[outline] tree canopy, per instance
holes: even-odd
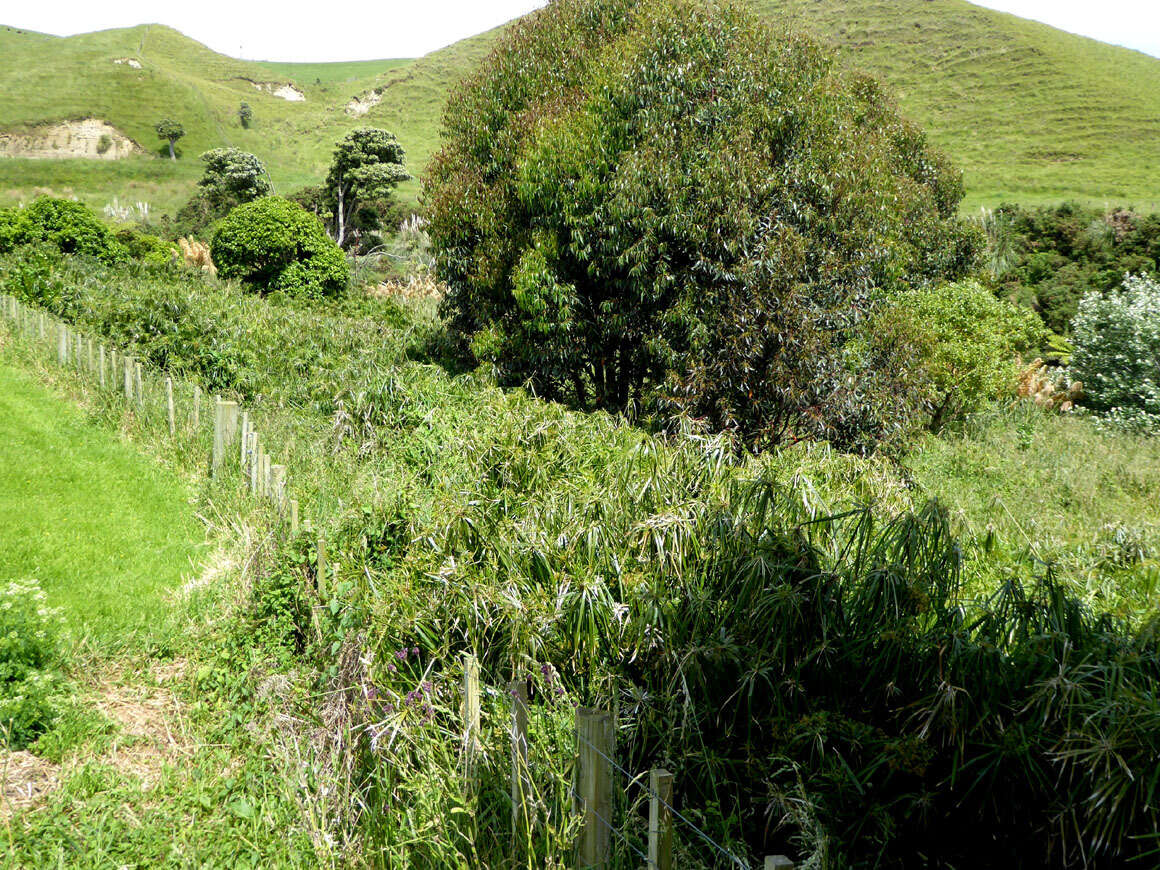
[[[370,200],[388,198],[397,183],[411,178],[405,167],[405,152],[393,133],[375,128],[358,128],[347,134],[337,145],[324,189],[332,209],[334,238],[341,247],[346,243],[354,215],[362,204]]]
[[[182,123],[178,121],[166,118],[154,125],[160,139],[167,141],[170,158],[176,161],[176,156],[174,146],[176,142],[186,134]]]
[[[904,388],[890,372],[852,368],[847,346],[883,299],[906,288],[961,276],[973,265],[979,236],[955,215],[963,191],[960,175],[914,126],[903,120],[874,80],[842,71],[816,42],[794,33],[775,33],[739,5],[691,0],[559,0],[513,26],[484,65],[450,98],[444,119],[446,145],[433,161],[426,187],[441,276],[450,284],[445,310],[475,357],[493,361],[510,384],[531,381],[539,393],[586,407],[623,408],[633,404],[663,415],[685,410],[759,445],[800,437],[826,437],[841,446],[868,450],[908,407]]]

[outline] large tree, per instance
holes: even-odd
[[[326,179],[324,191],[332,210],[333,220],[332,232],[335,240],[341,247],[347,242],[352,220],[361,205],[371,200],[388,199],[396,184],[411,178],[405,167],[405,152],[393,133],[375,128],[359,128],[350,132],[338,144]]]
[[[873,80],[844,72],[817,43],[793,33],[775,33],[738,5],[693,0],[559,0],[512,27],[479,72],[451,97],[444,116],[445,145],[433,162],[426,185],[441,277],[451,285],[445,309],[477,358],[492,360],[509,383],[533,382],[539,393],[587,407],[623,408],[634,403],[664,415],[681,408],[761,445],[798,437],[824,437],[851,448],[871,447],[905,409],[895,366],[853,370],[847,345],[871,310],[893,291],[961,274],[971,265],[978,237],[955,214],[963,190],[959,175],[894,108]]]

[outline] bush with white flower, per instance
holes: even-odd
[[[1072,323],[1074,347],[1069,372],[1071,379],[1083,382],[1084,404],[1100,414],[1105,421],[1119,428],[1160,434],[1160,282],[1147,275],[1127,275],[1120,290],[1088,292],[1080,302],[1078,312]]]
[[[65,686],[59,670],[62,663],[61,622],[58,611],[46,606],[46,596],[36,580],[15,580],[0,586],[0,743],[11,749],[25,748],[50,727],[59,715]]]

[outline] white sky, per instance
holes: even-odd
[[[345,0],[333,3],[253,2],[246,0],[209,0],[162,2],[155,0],[30,0],[10,9],[15,0],[0,3],[0,24],[62,35],[154,22],[167,24],[225,54],[250,59],[308,61],[372,59],[417,56],[491,28],[544,4],[544,0]],[[1160,0],[975,0],[980,5],[1039,20],[1060,28],[1160,56]]]

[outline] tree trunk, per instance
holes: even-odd
[[[174,140],[170,139],[168,142],[169,153],[172,160],[176,161],[174,146]]]
[[[340,183],[337,187],[337,234],[336,243],[341,248],[345,239],[345,208],[343,187]]]

